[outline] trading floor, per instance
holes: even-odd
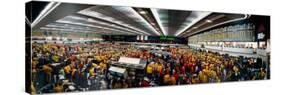
[[[27,9],[26,24],[27,30],[26,45],[26,61],[27,74],[31,74],[25,78],[31,80],[27,87],[32,94],[36,94],[62,92],[87,91],[96,90],[147,87],[153,87],[173,85],[184,85],[208,83],[232,82],[254,80],[265,80],[270,79],[270,17],[258,15],[224,13],[200,11],[192,11],[146,8],[81,4],[55,2],[33,1],[27,4]]]
[[[176,85],[187,84],[210,83],[227,82],[232,81],[255,80],[268,79],[270,76],[266,69],[268,63],[264,62],[260,59],[249,57],[238,56],[238,57],[225,54],[220,54],[216,52],[186,48],[165,46],[163,49],[143,48],[138,48],[137,46],[128,44],[123,45],[119,44],[43,44],[35,43],[32,45],[33,51],[33,56],[32,61],[34,82],[39,83],[36,88],[42,88],[37,91],[44,93],[53,92],[81,91],[105,89],[125,88],[146,87],[155,86]],[[122,63],[118,63],[120,58],[129,58]],[[128,60],[139,61],[135,64]]]

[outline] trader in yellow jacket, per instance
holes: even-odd
[[[93,67],[92,66],[89,70],[90,77],[97,75],[95,73],[95,68]]]
[[[99,65],[101,69],[101,72],[104,73],[105,73],[107,66],[106,67],[107,64],[103,62],[102,61]]]
[[[147,76],[150,80],[152,77],[153,69],[152,64],[149,64],[146,69]]]
[[[46,75],[47,73],[48,79],[47,77],[47,82],[51,82],[51,78],[53,70],[48,64],[47,65],[43,65],[43,71]]]
[[[64,71],[65,71],[66,78],[70,80],[71,78],[71,66],[70,65],[66,65],[68,66],[64,67]]]
[[[153,68],[151,64],[150,63],[147,67],[147,71],[146,69],[147,73],[148,74],[152,74],[153,70]]]
[[[170,84],[171,78],[169,74],[165,74],[167,75],[164,75],[164,77],[163,81],[165,85],[166,85]]]

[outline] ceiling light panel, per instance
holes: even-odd
[[[139,32],[140,32],[145,35],[151,35],[151,34],[144,31],[143,30],[133,26],[127,23],[124,23],[124,22],[111,17],[100,13],[92,10],[93,9],[95,8],[93,7],[77,12],[80,14],[81,14],[93,17],[107,21],[113,23],[120,25],[124,27],[127,27],[138,31]],[[128,8],[127,6],[126,8]]]
[[[197,23],[199,21],[203,19],[212,13],[213,12],[207,12],[199,11],[195,11],[191,13],[191,16],[193,17],[187,17],[185,21],[189,24],[185,25],[187,24],[182,24],[181,27],[182,28],[178,30],[175,34],[175,36],[178,36],[179,35],[189,28],[193,25]]]
[[[155,30],[156,29],[152,27],[151,24],[147,23],[149,22],[147,21],[132,8],[130,7],[114,7],[115,9],[120,10],[120,11],[128,14],[128,16],[135,20],[146,27],[147,28],[151,30],[149,31],[153,31],[156,35],[160,35],[160,33]],[[139,12],[142,14],[146,14],[146,12],[144,11]]]
[[[100,21],[90,18],[81,17],[77,16],[69,15],[71,16],[67,16],[61,19],[56,21],[57,22],[62,23],[66,23],[70,24],[74,23],[78,25],[91,25],[93,27],[102,28],[111,29],[115,29],[123,32],[128,31],[128,34],[133,34],[129,32],[132,32],[137,34],[141,34],[139,32],[133,31],[129,29],[118,26],[112,25],[112,24]]]
[[[157,9],[151,9],[151,11],[159,26],[165,36],[167,36],[166,28],[167,29],[166,27],[164,30],[163,23],[160,19],[160,17]]]
[[[209,26],[199,30],[195,32],[190,33],[183,36],[189,36],[194,34],[197,33],[201,32],[214,27],[228,23],[231,23],[232,22],[244,20],[250,17],[250,15],[244,14],[244,16],[242,17],[237,18],[228,20],[215,24]],[[214,20],[217,19],[218,19],[225,16],[226,15],[221,15],[216,17],[215,16]]]
[[[38,23],[45,17],[53,10],[62,3],[58,2],[50,2],[40,13],[36,18],[31,24],[31,27],[33,27]]]
[[[105,27],[97,26],[91,25],[93,24],[88,24],[76,22],[65,21],[63,20],[59,20],[55,22],[61,23],[70,24],[79,25],[86,26],[94,28],[103,29],[112,31],[119,32],[123,34],[127,34],[125,33],[130,34],[131,34],[133,33],[126,32],[119,30]]]

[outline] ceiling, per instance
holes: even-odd
[[[170,10],[164,9],[142,8],[129,7],[113,6],[100,6],[80,4],[64,3],[55,2],[46,4],[46,3],[40,5],[32,4],[32,7],[39,7],[41,10],[30,10],[31,16],[33,12],[39,14],[34,17],[30,23],[33,30],[47,31],[78,32],[89,32],[104,35],[141,35],[164,36],[187,37],[195,33],[223,24],[233,21],[245,19],[250,15],[238,14],[218,13],[214,12],[196,11]],[[40,3],[40,1],[33,1],[33,3]],[[27,20],[30,19],[29,15],[26,16]]]

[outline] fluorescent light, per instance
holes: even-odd
[[[88,22],[92,22],[95,21],[91,18],[88,18],[87,20]]]
[[[146,14],[146,12],[144,11],[139,11],[140,14]]]
[[[72,15],[66,17],[69,18],[76,20],[84,20],[86,19],[81,17],[75,16],[70,16]]]
[[[208,19],[207,18],[206,22],[211,23],[213,21]]]
[[[153,15],[157,22],[160,27],[160,28],[163,32],[164,35],[167,36],[167,34],[162,25],[162,23],[160,19],[159,15],[156,9],[151,9]]]

